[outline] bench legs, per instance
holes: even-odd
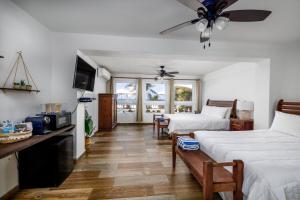
[[[211,162],[204,162],[203,169],[204,176],[203,179],[203,199],[206,200],[213,200],[214,193],[213,188],[213,163]]]
[[[172,135],[172,165],[174,170],[176,167],[176,154],[177,138],[179,136],[190,136],[191,138],[195,138],[194,135],[194,133],[182,134],[171,133]]]
[[[243,198],[242,188],[243,182],[244,176],[243,178],[244,172],[244,163],[240,160],[234,160],[235,165],[233,167],[233,179],[235,180],[236,184],[236,191],[233,192],[233,194],[234,200],[242,200]]]
[[[177,137],[175,133],[172,135],[172,165],[174,170],[176,167],[176,147],[177,143],[176,145],[177,141]]]
[[[155,122],[153,122],[153,133],[155,133]]]
[[[206,200],[213,200],[214,196],[214,192],[227,191],[232,191],[233,193],[233,199],[236,200],[243,200],[242,186],[243,184],[243,178],[244,170],[243,172],[244,166],[243,161],[239,160],[234,160],[233,162],[223,163],[217,163],[213,161],[209,160],[210,161],[204,161],[203,164],[203,190],[203,199]],[[213,181],[214,168],[223,167],[230,167],[230,165],[233,169],[233,174],[232,172],[233,181],[235,182],[231,182],[217,183]],[[173,171],[176,167],[176,154],[177,139],[178,135],[174,132],[172,135],[172,163]],[[181,136],[185,135],[189,135],[190,137],[194,138],[194,133],[189,133],[191,134],[182,134]],[[220,184],[222,185],[222,189],[220,188]]]
[[[160,128],[158,124],[157,126],[157,139],[161,138],[160,137]]]
[[[235,185],[235,187],[233,191],[233,200],[243,200],[242,186],[243,184],[243,177],[244,171],[243,173],[244,166],[243,161],[239,160],[235,160],[231,163],[216,163],[209,161],[207,161],[203,162],[203,175],[204,173],[203,182],[203,199],[206,200],[213,200],[214,192],[214,183],[213,178],[214,170],[213,172],[214,167],[220,167],[231,166],[233,167],[233,171],[232,175]]]

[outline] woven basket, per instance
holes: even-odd
[[[0,134],[0,143],[5,144],[13,143],[21,141],[27,139],[32,136],[32,131],[28,131],[26,132],[22,132],[6,134]]]

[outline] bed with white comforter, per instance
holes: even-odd
[[[261,130],[259,131],[247,131],[241,132],[219,131],[201,131],[195,132],[195,136],[199,141],[201,146],[201,150],[207,153],[212,158],[218,162],[230,162],[235,159],[243,160],[245,165],[244,172],[244,182],[243,187],[244,199],[251,200],[300,200],[300,137],[293,135],[281,132],[269,130]],[[231,199],[231,194],[222,194],[224,199]]]
[[[221,119],[216,117],[204,115],[202,114],[165,114],[165,118],[169,118],[170,122],[168,127],[169,131],[169,133],[173,133],[175,131],[186,131],[205,130],[229,130],[230,126],[230,120],[228,119]]]

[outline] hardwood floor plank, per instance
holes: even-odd
[[[172,170],[171,143],[167,136],[164,136],[158,141],[152,131],[152,125],[126,126],[120,125],[112,131],[108,131],[96,133],[92,140],[93,144],[89,145],[85,154],[77,163],[73,172],[60,187],[56,188],[33,189],[27,190],[20,190],[13,199],[20,200],[38,199],[53,200],[97,200],[101,199],[124,200],[202,200],[202,188],[195,180],[183,162],[179,158],[177,161],[176,171]],[[221,198],[216,194],[215,199],[219,200]]]
[[[46,189],[23,190],[18,193],[14,198],[14,199],[19,200],[30,200],[34,199],[51,200],[87,200],[93,189],[89,188],[90,189],[73,189],[57,190],[59,189],[54,190]]]

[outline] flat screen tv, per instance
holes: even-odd
[[[82,57],[77,56],[75,70],[73,84],[73,88],[75,88],[90,91],[94,91],[94,85],[95,81],[96,69],[94,68],[81,58]]]

